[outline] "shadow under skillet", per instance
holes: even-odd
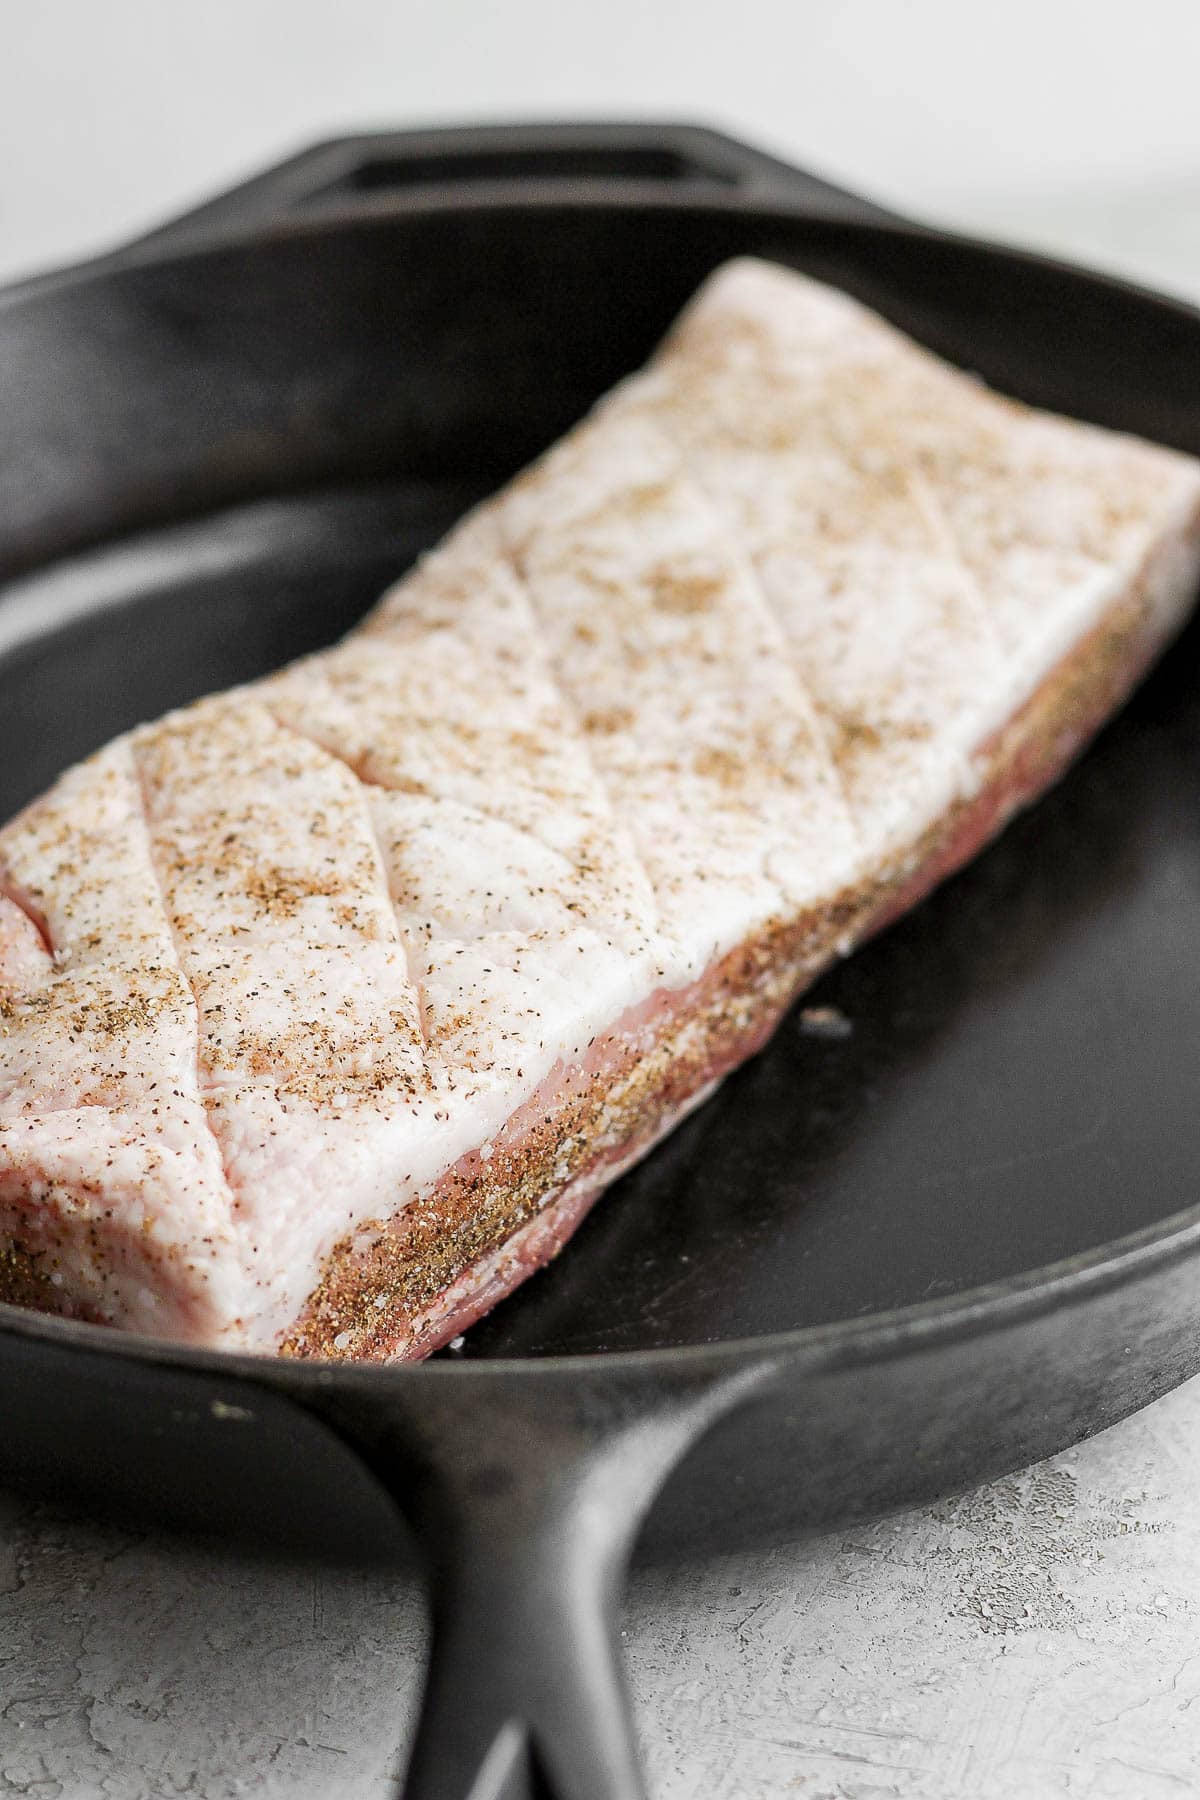
[[[1196,628],[1060,786],[1014,824],[987,853],[886,934],[828,973],[785,1020],[772,1043],[646,1161],[605,1195],[563,1254],[469,1333],[460,1354],[475,1356],[561,1354],[704,1342],[862,1316],[1026,1271],[1170,1215],[1200,1196],[1192,1124],[1200,1027],[1200,980],[1180,981],[1200,966],[1200,706],[1192,680],[1200,634]],[[838,1007],[853,1027],[844,1040],[815,1037],[806,1030],[803,1006]]]

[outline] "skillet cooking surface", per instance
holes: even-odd
[[[897,1307],[1028,1270],[1161,1219],[1194,1199],[1194,1060],[1200,1040],[1200,804],[1200,706],[1192,680],[1196,634],[1179,647],[1061,787],[1015,825],[991,851],[891,931],[825,978],[804,1004],[837,1007],[853,1027],[843,1040],[812,1036],[794,1010],[771,1046],[599,1204],[566,1253],[469,1334],[465,1355],[517,1355],[661,1346],[764,1333]],[[136,536],[10,584],[0,614],[11,635],[34,607],[39,629],[0,652],[0,810],[6,817],[67,764],[141,717],[266,670],[341,633],[422,546],[434,540],[488,483],[371,481],[331,492],[267,501]]]

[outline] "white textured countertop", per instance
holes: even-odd
[[[1080,1448],[971,1496],[873,1527],[673,1572],[638,1571],[628,1596],[627,1647],[653,1800],[757,1800],[776,1795],[821,1800],[1168,1800],[1200,1792],[1200,1380]],[[265,1800],[383,1800],[399,1764],[399,1739],[415,1703],[424,1638],[421,1597],[404,1578],[252,1565],[236,1557],[108,1530],[8,1501],[0,1515],[0,1792],[53,1800],[147,1800],[183,1794],[221,1800],[251,1792]]]

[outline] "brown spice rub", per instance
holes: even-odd
[[[15,1239],[0,1240],[0,1302],[53,1313],[62,1313],[64,1309],[64,1296],[51,1280],[45,1254],[31,1251]],[[74,1316],[91,1317],[89,1312],[81,1308]]]

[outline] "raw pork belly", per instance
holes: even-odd
[[[947,367],[844,296],[775,267],[745,260],[711,278],[651,365],[428,557],[339,647],[125,735],[74,770],[0,834],[0,1295],[21,1303],[196,1343],[307,1355],[419,1358],[446,1341],[555,1252],[602,1189],[765,1039],[798,989],[966,858],[1063,768],[1175,629],[1193,596],[1200,559],[1200,467],[1164,449],[1026,410]]]

